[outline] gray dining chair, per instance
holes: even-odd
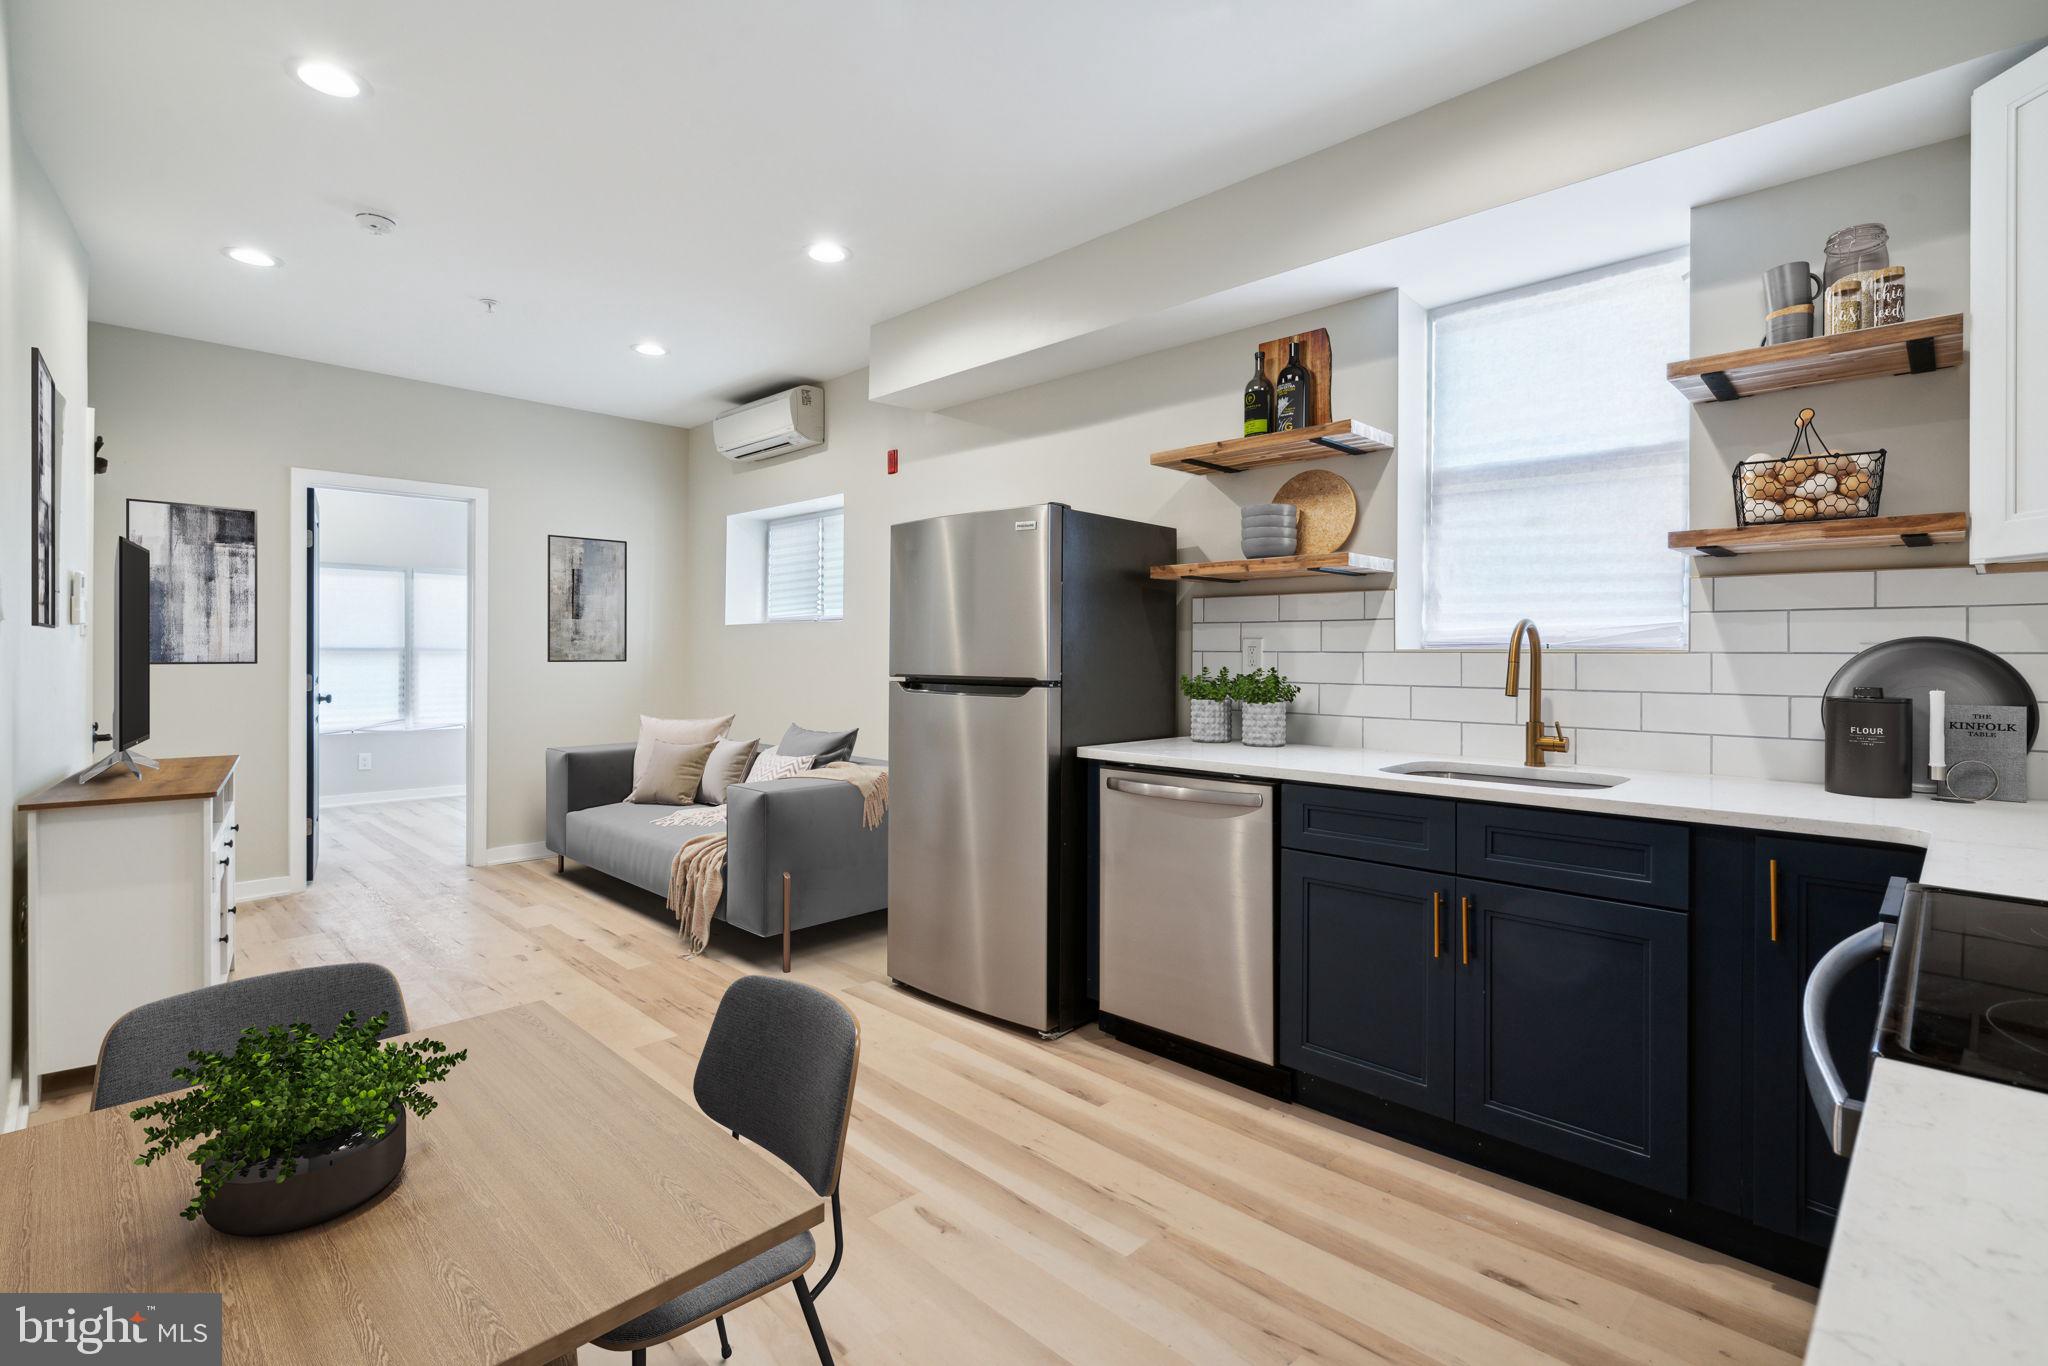
[[[344,963],[271,973],[193,990],[137,1007],[118,1018],[102,1039],[92,1101],[95,1110],[131,1104],[179,1089],[184,1084],[171,1075],[194,1051],[231,1052],[245,1027],[302,1023],[326,1033],[351,1011],[364,1022],[381,1013],[389,1017],[380,1038],[405,1033],[410,1028],[400,985],[389,969],[371,963]]]
[[[722,997],[694,1076],[694,1096],[703,1112],[737,1137],[752,1140],[795,1170],[818,1195],[829,1196],[836,1244],[829,1267],[813,1288],[803,1275],[815,1263],[816,1245],[808,1230],[602,1335],[593,1345],[632,1353],[633,1366],[645,1366],[646,1349],[715,1321],[723,1359],[732,1355],[723,1315],[788,1283],[793,1286],[821,1364],[831,1366],[833,1359],[814,1304],[836,1274],[845,1248],[839,1185],[859,1055],[859,1025],[849,1009],[827,993],[787,979],[753,975],[736,981]]]

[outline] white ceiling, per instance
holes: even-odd
[[[95,320],[682,426],[785,380],[830,377],[864,365],[869,325],[1676,8],[1679,0],[1465,0],[1454,8],[1394,0],[1032,0],[1027,4],[944,0],[618,0],[576,6],[555,0],[267,0],[11,2],[9,46],[20,126],[56,185],[89,252]],[[301,87],[289,66],[314,55],[340,61],[370,84],[367,97],[341,102]],[[282,270],[254,271],[219,254],[246,241],[282,257]],[[853,257],[840,267],[811,263],[803,248],[821,235],[844,241]],[[398,233],[375,239],[353,225],[361,209],[394,215]],[[671,354],[651,361],[628,348],[658,338]]]

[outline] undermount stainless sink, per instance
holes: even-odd
[[[1456,779],[1516,786],[1587,790],[1611,788],[1627,782],[1626,777],[1571,769],[1554,770],[1469,764],[1441,761],[1418,761],[1385,767],[1382,772],[1412,776]]]

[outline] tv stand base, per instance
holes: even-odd
[[[140,780],[143,769],[159,769],[159,762],[135,750],[117,750],[90,766],[78,775],[77,782],[88,783],[103,773],[118,766],[125,766],[133,777]]]

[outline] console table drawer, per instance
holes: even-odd
[[[1451,800],[1289,783],[1282,790],[1282,844],[1303,851],[1446,872],[1455,870],[1456,806]]]
[[[1675,909],[1686,909],[1689,899],[1690,830],[1687,826],[1614,817],[1520,807],[1458,803],[1457,870],[1461,875]]]

